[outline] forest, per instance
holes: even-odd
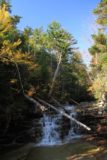
[[[59,111],[65,105],[78,105],[78,115],[76,119],[79,122],[91,128],[91,132],[89,132],[82,128],[80,123],[79,133],[92,135],[95,134],[102,137],[106,140],[107,132],[107,94],[107,0],[101,0],[100,2],[92,12],[96,19],[96,23],[98,26],[97,32],[91,36],[93,42],[92,46],[88,49],[92,58],[89,67],[84,62],[78,47],[78,40],[73,35],[63,28],[63,26],[58,22],[54,21],[48,25],[46,30],[42,27],[33,29],[30,27],[26,27],[23,31],[18,29],[17,25],[20,23],[21,15],[12,15],[12,8],[11,3],[6,0],[0,0],[0,151],[4,153],[6,145],[7,146],[14,143],[21,143],[25,144],[29,142],[35,141],[38,139],[38,135],[40,131],[36,130],[28,134],[27,132],[32,126],[32,121],[35,119],[39,120],[47,109],[53,106]],[[63,123],[67,123],[66,117]]]

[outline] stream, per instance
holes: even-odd
[[[107,160],[107,150],[102,147],[92,143],[87,142],[81,135],[77,132],[78,126],[70,120],[64,119],[64,117],[58,113],[59,114],[50,113],[52,114],[46,113],[44,113],[43,117],[39,120],[38,125],[42,126],[41,127],[41,133],[38,142],[30,143],[23,146],[17,148],[16,150],[14,146],[9,152],[7,148],[7,153],[0,155],[0,160]],[[65,109],[67,113],[71,116],[76,117],[75,107],[73,106],[65,106]]]
[[[103,150],[105,149],[103,147],[99,147],[95,145],[94,145],[82,140],[82,139],[76,139],[69,143],[61,145],[51,146],[35,146],[35,144],[28,144],[24,146],[7,153],[7,154],[0,156],[0,160],[107,160],[107,149]]]

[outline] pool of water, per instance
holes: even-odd
[[[1,156],[0,159],[1,160],[107,160],[105,159],[98,159],[97,155],[101,153],[102,152],[102,148],[96,146],[79,139],[78,140],[74,140],[70,143],[57,146],[36,146],[33,144],[29,144],[16,150],[10,152],[6,154]],[[107,158],[107,153],[106,156]]]

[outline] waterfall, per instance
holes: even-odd
[[[75,126],[74,122],[73,122],[69,120],[67,118],[65,122],[64,118],[66,118],[61,115],[62,114],[56,113],[44,113],[43,117],[40,119],[40,123],[42,128],[42,133],[41,142],[40,140],[39,145],[55,145],[59,144],[64,143],[71,140],[72,139],[78,136],[75,132]],[[72,116],[76,117],[75,107],[73,106],[66,106],[64,107],[67,113]]]
[[[49,115],[45,114],[44,114],[42,119],[41,120],[43,132],[43,136],[41,141],[40,144],[43,145],[50,145],[48,144],[53,145],[57,143],[61,143],[59,142],[60,140],[60,138],[58,130],[59,129],[59,125],[57,124],[59,120],[60,121],[61,116],[58,114],[54,116]]]
[[[70,123],[70,126],[69,131],[67,136],[66,134],[65,140],[68,141],[72,139],[77,137],[78,136],[75,132],[75,128],[78,126],[72,121],[68,122]],[[68,112],[70,116],[74,117],[78,116],[77,115],[75,111],[75,107],[73,106],[65,106],[65,108],[67,112],[67,114]]]

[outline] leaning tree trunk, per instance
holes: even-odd
[[[57,77],[60,67],[60,66],[62,59],[62,54],[60,54],[59,57],[57,67],[56,69],[53,77],[51,86],[48,96],[51,97],[55,83]]]

